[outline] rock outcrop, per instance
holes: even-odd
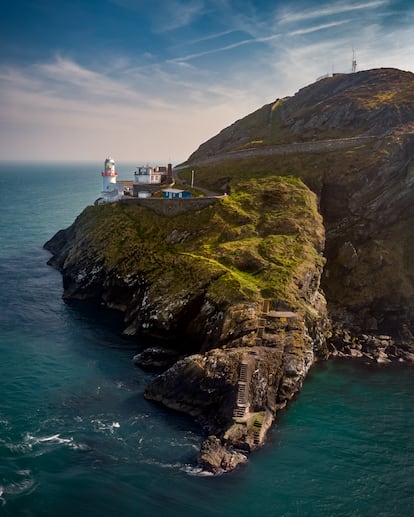
[[[155,366],[174,364],[151,382],[144,393],[147,398],[197,417],[208,430],[209,436],[198,457],[199,465],[214,473],[231,469],[245,460],[248,453],[261,445],[277,413],[300,388],[308,370],[316,358],[327,356],[325,337],[328,326],[324,297],[319,288],[323,265],[324,232],[315,197],[299,179],[270,178],[265,181],[247,180],[226,197],[198,212],[188,212],[169,217],[156,214],[146,207],[120,203],[87,208],[68,229],[57,233],[45,246],[53,255],[49,263],[62,271],[65,299],[92,299],[124,313],[126,334],[144,333],[160,338],[175,339],[179,360],[170,353],[150,349],[135,358],[142,366]]]
[[[406,336],[414,333],[414,248],[413,244],[414,210],[414,74],[393,69],[380,69],[348,74],[334,74],[302,89],[293,97],[279,100],[262,108],[234,124],[203,144],[189,159],[190,168],[197,168],[197,178],[211,188],[217,188],[225,182],[235,184],[253,169],[257,177],[291,174],[301,178],[317,194],[326,232],[325,256],[327,260],[322,281],[330,315],[339,334],[361,341],[364,335],[389,335],[397,345],[412,352],[412,340]]]
[[[175,351],[148,350],[134,359],[143,366],[167,368],[146,387],[145,396],[168,407],[194,415],[209,432],[197,458],[200,467],[214,473],[228,471],[245,462],[249,453],[261,445],[277,414],[300,389],[307,372],[315,360],[330,356],[353,357],[384,364],[390,361],[413,362],[414,351],[414,74],[388,69],[329,77],[299,91],[293,98],[278,100],[237,122],[200,147],[179,170],[187,182],[192,168],[197,167],[197,179],[206,189],[231,191],[231,195],[186,209],[184,199],[178,210],[160,210],[161,199],[154,204],[118,203],[87,208],[68,229],[60,231],[45,245],[53,254],[49,263],[63,272],[64,298],[92,299],[124,313],[126,335],[145,334],[175,342]]]
[[[194,165],[207,158],[220,156],[223,161],[226,153],[255,148],[260,149],[277,144],[313,143],[313,147],[319,142],[352,138],[382,136],[412,125],[414,120],[413,90],[414,86],[414,74],[395,69],[375,69],[351,74],[336,74],[318,81],[299,90],[293,97],[289,97],[267,104],[224,129],[217,135],[205,142],[189,157],[188,162]],[[329,149],[322,144],[321,151],[326,153]],[[303,152],[308,149],[304,145]]]

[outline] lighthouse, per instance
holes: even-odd
[[[118,174],[115,169],[115,161],[111,158],[106,158],[104,166],[104,170],[102,173],[103,187],[102,189],[104,193],[111,191],[116,190],[115,184],[116,186],[117,178]]]

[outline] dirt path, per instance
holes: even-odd
[[[280,144],[268,146],[261,148],[259,147],[246,149],[239,151],[234,151],[218,154],[210,157],[192,161],[174,169],[177,173],[180,169],[195,166],[207,165],[223,161],[236,160],[246,158],[265,156],[293,154],[313,153],[326,152],[356,147],[377,140],[378,136],[360,136],[341,139],[334,139],[309,142],[285,144]]]

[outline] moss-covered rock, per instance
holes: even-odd
[[[183,202],[173,210],[159,199],[140,204],[120,203],[87,208],[69,229],[60,232],[45,245],[53,254],[50,263],[62,271],[65,298],[93,298],[125,314],[125,333],[179,338],[181,359],[147,386],[146,397],[200,418],[212,434],[205,442],[198,458],[200,466],[215,473],[235,468],[246,456],[234,451],[234,447],[248,452],[261,445],[277,413],[301,387],[304,377],[315,359],[329,354],[368,358],[377,362],[414,360],[414,155],[414,75],[389,68],[351,74],[337,74],[300,90],[294,97],[274,102],[241,119],[198,148],[179,172],[187,182],[192,169],[197,168],[197,184],[210,190],[232,192],[226,196],[198,204],[199,211],[187,211]],[[325,263],[323,284],[333,325],[328,322],[325,299],[319,287]]]
[[[50,263],[62,271],[65,298],[94,298],[110,307],[123,311],[125,316],[125,332],[131,335],[143,333],[175,340],[181,353],[196,352],[179,360],[147,386],[145,396],[174,409],[186,412],[201,419],[215,437],[215,453],[211,454],[211,445],[203,447],[199,463],[213,472],[234,468],[246,456],[231,452],[234,445],[249,451],[261,444],[276,413],[298,390],[315,356],[325,355],[324,330],[327,326],[326,312],[319,286],[323,265],[324,231],[315,196],[300,179],[274,177],[244,180],[226,197],[218,198],[216,203],[196,212],[183,212],[172,217],[164,216],[138,204],[109,204],[87,208],[67,230],[59,233],[45,245],[53,254]],[[260,419],[260,432],[253,416],[260,413],[267,416]],[[246,380],[240,372],[247,364]],[[237,432],[225,434],[236,425]],[[235,420],[241,411],[245,418]]]
[[[191,212],[169,217],[154,214],[150,209],[137,205],[109,204],[87,208],[67,230],[59,233],[45,246],[56,254],[50,262],[62,271],[66,298],[97,298],[109,307],[124,309],[126,326],[129,334],[145,331],[155,335],[190,335],[204,345],[219,346],[228,340],[228,332],[221,336],[221,329],[226,326],[226,315],[237,304],[261,302],[265,297],[305,314],[307,301],[303,294],[304,279],[306,275],[316,279],[316,290],[323,263],[322,256],[324,232],[315,197],[299,179],[273,177],[262,180],[244,181],[230,196],[218,199],[215,204],[197,212]],[[215,339],[205,336],[204,327],[214,313],[216,322],[211,328]]]
[[[414,250],[413,246],[414,190],[414,74],[393,69],[377,69],[347,75],[335,74],[302,89],[294,96],[276,104],[267,105],[230,126],[201,146],[189,159],[189,166],[197,171],[198,182],[208,188],[219,189],[225,179],[234,189],[253,174],[255,178],[265,178],[274,175],[299,177],[317,194],[326,232],[325,256],[327,263],[322,281],[331,318],[341,326],[348,328],[354,335],[373,330],[400,339],[406,327],[414,335]],[[250,141],[262,141],[241,153],[238,147],[244,136]],[[285,221],[273,211],[272,218],[278,217],[288,236],[293,220]],[[184,178],[189,172],[184,168],[179,172]]]

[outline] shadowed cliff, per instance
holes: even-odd
[[[225,185],[234,185],[252,175],[263,178],[275,175],[293,175],[301,178],[317,194],[326,232],[325,256],[327,260],[323,283],[330,313],[338,327],[349,327],[354,334],[373,332],[392,335],[409,343],[414,327],[414,253],[412,233],[414,213],[414,74],[393,69],[378,69],[326,78],[302,89],[293,97],[276,101],[238,121],[201,146],[189,159],[189,165],[195,170],[198,182],[209,188],[221,189]],[[184,177],[188,174],[185,169],[180,173]]]
[[[388,68],[326,78],[299,91],[294,97],[274,101],[230,126],[200,147],[178,171],[181,178],[188,181],[194,169],[198,186],[214,191],[228,191],[232,194],[196,211],[177,211],[171,216],[151,209],[150,199],[146,205],[119,203],[87,208],[68,229],[60,231],[44,246],[54,254],[49,263],[63,272],[64,298],[92,299],[124,313],[126,334],[144,333],[175,342],[176,352],[150,350],[135,360],[139,364],[161,364],[167,357],[168,368],[146,388],[145,397],[198,418],[210,432],[196,460],[201,467],[215,473],[232,469],[245,461],[248,453],[261,445],[277,414],[300,388],[313,361],[333,355],[345,355],[383,363],[414,360],[414,236],[414,75]]]
[[[54,254],[49,263],[63,272],[64,297],[71,299],[94,299],[110,308],[123,311],[126,334],[146,334],[175,341],[177,355],[185,355],[147,387],[146,397],[197,417],[216,438],[207,440],[199,459],[200,466],[214,472],[231,469],[246,459],[245,454],[261,445],[277,412],[300,388],[307,371],[317,356],[326,357],[325,331],[328,326],[323,295],[319,289],[323,263],[324,231],[315,196],[299,179],[274,177],[263,180],[251,179],[239,183],[230,196],[224,197],[205,208],[169,216],[156,214],[148,205],[116,203],[87,208],[68,229],[59,232],[44,246]],[[235,452],[235,447],[245,452]]]

